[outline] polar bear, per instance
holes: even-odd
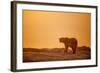
[[[62,44],[63,42],[65,46],[65,52],[69,51],[68,50],[68,47],[72,48],[73,52],[74,55],[76,52],[76,50],[78,43],[77,39],[73,38],[61,37],[63,38],[59,38],[59,40]]]

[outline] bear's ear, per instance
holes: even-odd
[[[66,37],[65,40],[67,41],[71,39]]]
[[[59,38],[59,41],[62,42],[62,38]]]
[[[61,42],[65,42],[69,40],[69,38],[67,37],[63,37],[59,38],[60,43]]]
[[[59,38],[60,43],[61,42],[64,42],[65,40],[65,38]]]

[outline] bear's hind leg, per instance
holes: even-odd
[[[76,52],[76,48],[74,48],[76,47],[72,48],[73,52],[74,55]]]

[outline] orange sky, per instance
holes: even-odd
[[[59,38],[62,37],[69,37],[69,38],[73,37],[77,39],[78,41],[78,46],[89,46],[90,48],[90,32],[91,34],[90,30],[91,26],[90,25],[90,21],[91,15],[88,13],[78,13],[64,12],[66,13],[62,12],[55,12],[39,11],[35,11],[23,10],[23,48],[53,48],[64,47],[64,45],[63,44],[59,42]]]

